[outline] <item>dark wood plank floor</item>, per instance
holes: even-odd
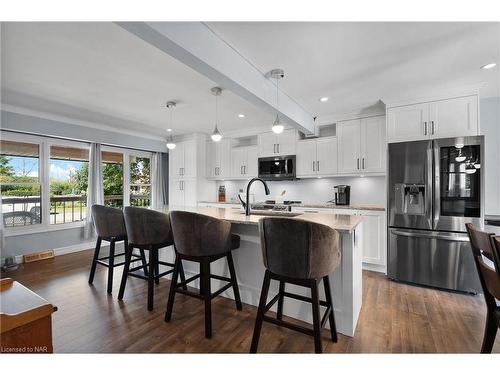
[[[103,353],[123,352],[132,353],[245,353],[249,350],[256,310],[253,306],[245,305],[242,312],[237,311],[232,300],[220,297],[213,300],[213,339],[204,339],[203,305],[200,301],[181,295],[176,296],[172,323],[163,322],[169,283],[163,279],[156,288],[155,309],[151,313],[146,310],[146,282],[138,279],[129,279],[124,299],[121,303],[117,299],[121,268],[115,269],[115,281],[113,297],[106,294],[106,273],[104,267],[98,267],[93,287],[88,285],[87,280],[92,251],[84,251],[26,265],[13,272],[4,273],[1,277],[11,277],[27,286],[57,306],[58,310],[53,316],[54,352]],[[354,338],[339,335],[339,342],[335,344],[328,340],[328,332],[324,330],[324,352],[336,353],[477,353],[480,349],[486,312],[482,296],[469,296],[391,282],[384,275],[365,271],[363,277],[363,306]],[[264,323],[258,352],[289,352],[311,353],[314,347],[312,338],[278,327]],[[500,337],[498,337],[493,352],[500,352]]]

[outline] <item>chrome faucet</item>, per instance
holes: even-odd
[[[261,181],[265,187],[265,191],[266,195],[269,195],[270,193],[269,187],[265,181],[259,178],[254,178],[249,181],[249,182],[247,186],[246,193],[246,202],[243,202],[243,201],[239,194],[238,197],[242,204],[245,209],[245,214],[246,216],[250,216],[250,200],[249,202],[250,196],[250,187],[254,181]]]

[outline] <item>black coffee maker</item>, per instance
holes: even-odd
[[[334,186],[335,194],[335,204],[338,205],[349,205],[350,203],[350,186],[348,185],[336,185],[338,186]]]

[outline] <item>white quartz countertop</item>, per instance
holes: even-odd
[[[258,225],[259,219],[269,216],[263,215],[254,215],[246,216],[241,210],[233,208],[201,207],[172,207],[168,210],[179,210],[199,213],[220,219],[229,221],[235,224]],[[363,220],[363,216],[351,215],[347,215],[324,213],[305,213],[291,218],[294,219],[305,220],[329,226],[341,232],[352,232],[359,224]]]
[[[303,207],[316,208],[345,209],[366,210],[385,211],[385,207],[383,205],[367,204],[361,204],[341,205],[337,205],[333,203],[310,203],[304,202],[306,203],[294,204],[289,205],[292,207]],[[239,202],[233,201],[235,202],[225,202],[205,201],[201,201],[197,203],[206,204],[229,205],[239,205]]]

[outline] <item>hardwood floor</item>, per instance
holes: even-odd
[[[203,305],[200,301],[181,295],[176,296],[172,322],[163,322],[169,285],[169,280],[162,280],[156,288],[154,312],[146,311],[147,286],[144,280],[129,278],[123,302],[117,300],[121,268],[115,270],[113,296],[106,295],[106,268],[98,267],[93,286],[87,283],[93,251],[85,251],[25,265],[13,272],[3,273],[1,277],[11,277],[27,286],[59,308],[53,316],[54,352],[103,353],[123,352],[128,353],[245,353],[249,352],[256,312],[256,307],[244,305],[243,311],[237,311],[232,300],[220,297],[213,300],[213,339],[205,339]],[[486,310],[482,296],[469,296],[391,282],[381,274],[365,271],[363,277],[363,306],[354,338],[339,335],[338,343],[331,343],[327,329],[323,331],[324,353],[480,353]],[[315,350],[312,338],[289,330],[264,323],[258,352],[311,353]],[[500,333],[492,351],[500,353]]]

